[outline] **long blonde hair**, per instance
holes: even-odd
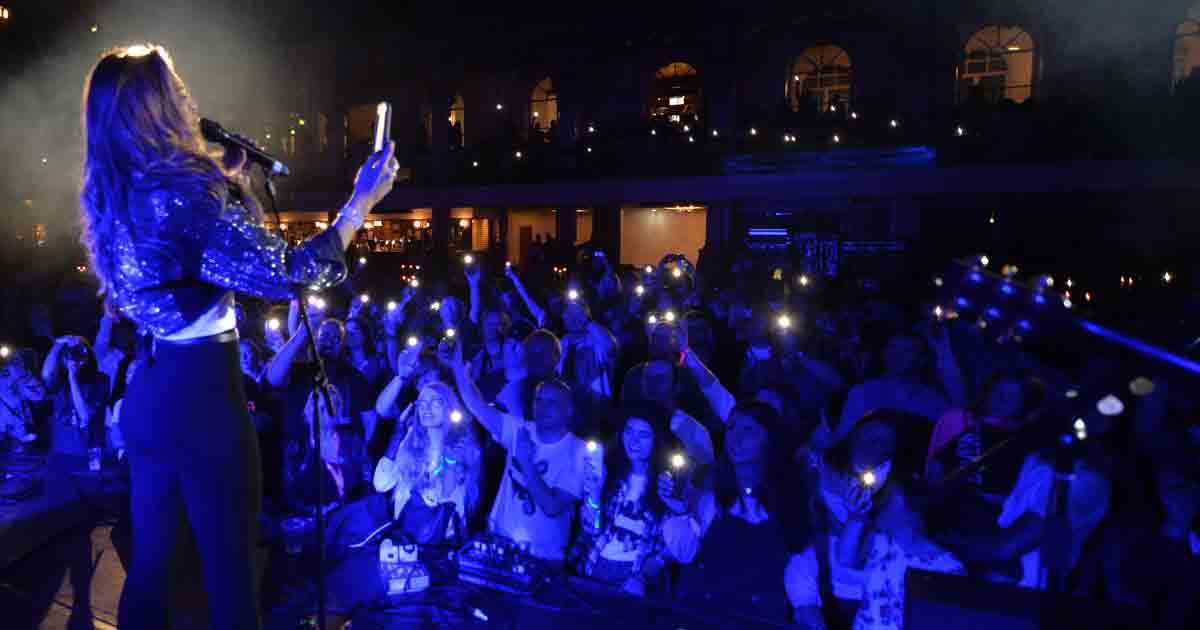
[[[445,426],[446,434],[443,453],[454,456],[455,461],[462,466],[455,469],[459,475],[457,482],[465,487],[464,509],[468,517],[474,512],[479,498],[482,451],[474,423],[466,413],[454,389],[443,382],[433,382],[425,385],[422,391],[433,390],[445,400],[450,414],[453,409],[464,415],[459,421],[448,421]],[[408,433],[400,443],[396,458],[399,476],[412,486],[425,472],[430,442],[428,429],[418,420],[413,421]]]
[[[80,196],[83,231],[81,242],[87,248],[93,269],[100,282],[100,296],[111,292],[115,267],[113,254],[116,237],[115,218],[128,222],[128,194],[137,180],[150,176],[174,189],[209,194],[220,200],[227,198],[230,185],[238,186],[244,204],[261,220],[261,210],[248,190],[221,166],[220,153],[210,153],[200,132],[198,112],[167,51],[157,45],[112,48],[102,55],[86,79],[83,90],[81,122],[84,156]]]

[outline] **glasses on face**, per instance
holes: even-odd
[[[418,411],[425,412],[432,411],[443,410],[447,407],[445,400],[441,398],[434,398],[426,400],[418,400],[416,404]]]

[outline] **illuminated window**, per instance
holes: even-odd
[[[969,39],[965,47],[963,65],[958,69],[959,101],[980,100],[992,103],[1009,100],[1020,104],[1031,97],[1033,88],[1035,48],[1033,38],[1026,32],[1018,27],[994,26],[983,27]]]
[[[793,64],[787,82],[787,96],[793,110],[798,111],[802,110],[824,112],[848,106],[851,98],[852,86],[852,65],[849,55],[841,48],[832,44],[810,48],[800,55]]]
[[[1177,27],[1174,51],[1174,73],[1173,86],[1184,80],[1197,75],[1200,70],[1200,3],[1196,3],[1188,13],[1187,19]]]
[[[465,106],[463,98],[460,93],[456,93],[449,112],[449,122],[453,129],[450,134],[449,142],[453,145],[462,146],[465,144]]]
[[[674,62],[657,69],[650,91],[648,110],[652,119],[664,119],[673,123],[695,123],[699,121],[702,107],[700,78],[696,69],[686,62]]]
[[[376,120],[378,102],[373,102],[352,107],[347,111],[346,120],[346,126],[347,146],[363,142],[372,143],[374,139],[374,128]]]
[[[8,8],[0,5],[0,23],[7,23],[10,18],[10,13]]]
[[[535,86],[532,93],[530,109],[532,120],[532,124],[535,128],[544,129],[549,128],[550,124],[558,118],[557,95],[550,78],[545,78]]]

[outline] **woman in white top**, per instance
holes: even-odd
[[[405,506],[414,496],[423,500],[427,506],[432,507],[448,502],[453,503],[461,523],[467,522],[478,505],[480,482],[480,444],[472,421],[466,416],[458,397],[452,388],[440,381],[425,385],[416,402],[417,420],[404,435],[393,440],[384,456],[377,464],[373,478],[376,491],[392,493],[393,517],[399,517]]]

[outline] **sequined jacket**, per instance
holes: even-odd
[[[289,299],[299,287],[325,288],[341,282],[347,273],[343,245],[336,231],[326,230],[293,247],[261,225],[243,205],[231,200],[227,189],[216,193],[202,185],[200,179],[148,175],[137,178],[128,195],[127,212],[114,212],[113,241],[113,267],[109,289],[113,304],[127,317],[159,338],[179,331],[212,308],[231,291],[272,299]]]

